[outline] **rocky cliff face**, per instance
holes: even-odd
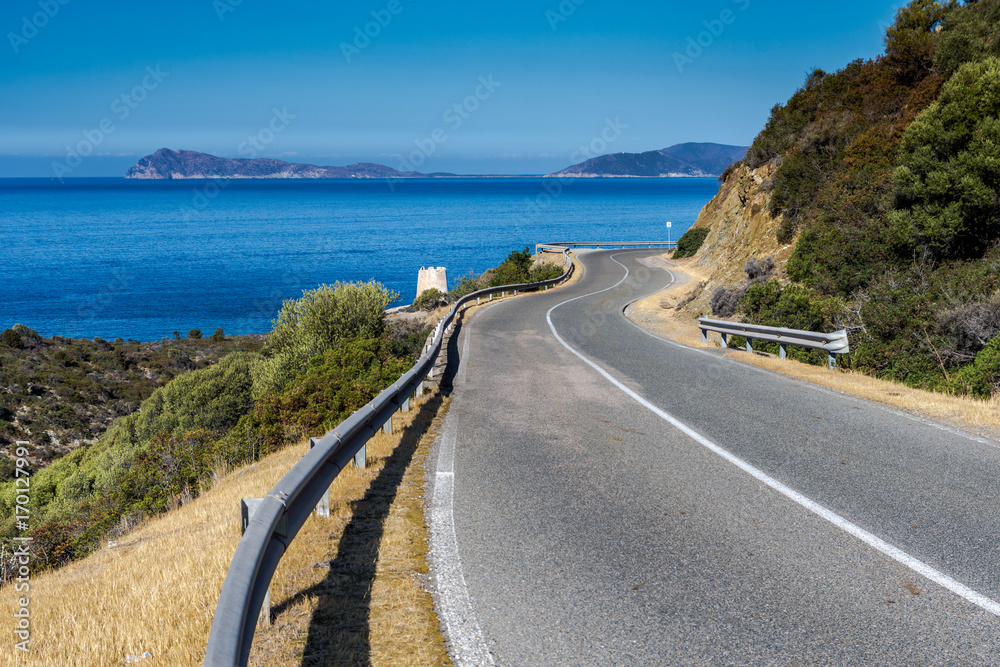
[[[783,273],[783,268],[792,252],[795,243],[784,245],[777,243],[776,236],[782,217],[772,217],[768,211],[771,194],[771,180],[774,168],[769,164],[752,171],[742,164],[727,173],[718,193],[702,210],[693,228],[709,228],[709,234],[693,259],[681,261],[705,277],[698,296],[684,307],[684,311],[695,317],[711,315],[709,300],[713,291],[719,287],[728,287],[745,281],[744,267],[748,259],[762,259],[769,256],[773,258],[776,266],[775,277]]]

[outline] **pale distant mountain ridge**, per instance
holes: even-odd
[[[451,174],[425,174],[417,172],[403,172],[377,163],[357,163],[342,167],[292,163],[270,158],[247,158],[229,159],[195,151],[162,149],[142,158],[126,172],[125,179],[194,179],[217,178],[282,179],[353,178],[408,178],[434,176],[454,176]]]
[[[676,145],[660,150],[637,153],[620,153],[604,155],[594,158],[549,175],[555,177],[713,177],[721,175],[728,166],[743,159],[749,147],[690,142]]]
[[[322,166],[295,163],[269,158],[225,158],[195,151],[162,148],[142,158],[124,174],[126,179],[203,179],[226,178],[266,179],[399,178],[456,177],[450,173],[401,172],[385,165],[374,163],[357,163],[345,166]],[[662,150],[639,153],[619,153],[600,156],[549,175],[563,177],[694,177],[719,176],[730,164],[742,160],[748,148],[710,143],[681,143]]]

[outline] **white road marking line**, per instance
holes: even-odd
[[[438,461],[430,510],[430,559],[436,581],[439,614],[451,643],[451,655],[458,666],[490,666],[495,664],[486,643],[472,606],[463,572],[454,520],[454,459],[457,438],[455,420],[446,417],[439,445]],[[463,357],[461,364],[464,370],[467,357]]]
[[[882,410],[891,414],[935,428],[980,444],[1000,449],[1000,442],[975,435],[921,416],[909,413],[882,403],[867,400],[839,390],[832,389],[784,375],[771,370],[755,366],[724,356],[705,349],[695,348],[655,334],[624,315],[624,309],[621,317],[643,334],[667,344],[684,350],[701,354],[725,363],[739,364],[743,368],[771,376],[777,376],[801,382],[812,390],[843,398],[849,398],[858,402],[866,402],[870,407]],[[659,291],[664,290],[674,284],[677,276],[667,268],[659,267],[671,274],[671,282]],[[648,294],[629,303],[626,308],[649,296]],[[625,268],[621,263],[614,259],[615,255],[611,259]]]
[[[568,350],[594,369],[628,396],[703,446],[794,502],[915,572],[988,612],[1000,617],[1000,603],[970,588],[928,565],[787,486],[719,446],[648,401],[624,385],[595,363],[569,345],[558,333],[551,319],[552,312],[567,303],[608,291],[623,283],[629,277],[629,269],[610,257],[626,270],[625,277],[610,288],[564,301],[552,307],[546,314],[547,322],[555,338]]]
[[[471,330],[464,332],[462,348],[459,361],[460,365],[457,380],[458,384],[463,385],[465,384],[467,376],[467,370],[469,365],[468,360],[469,349],[471,334]]]

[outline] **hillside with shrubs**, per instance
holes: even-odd
[[[57,336],[46,338],[22,324],[0,332],[0,483],[13,478],[12,444],[17,441],[29,442],[29,461],[34,469],[39,469],[80,446],[94,443],[116,418],[132,413],[156,390],[180,374],[214,365],[224,356],[238,350],[258,350],[262,344],[262,336],[226,336],[220,328],[211,336],[203,338],[199,330],[191,330],[183,339],[178,331],[174,338],[148,342],[130,340],[74,339]]]
[[[193,331],[186,338],[150,344],[42,338],[25,327],[15,327],[0,347],[1,370],[31,393],[29,377],[49,379],[37,398],[49,397],[50,401],[17,410],[19,428],[30,428],[31,449],[38,451],[40,427],[27,416],[68,409],[79,415],[100,409],[115,416],[111,422],[86,433],[95,437],[56,459],[31,458],[30,465],[30,533],[35,567],[56,567],[79,558],[130,531],[147,518],[189,502],[226,473],[308,437],[320,437],[370,401],[412,367],[434,325],[424,317],[387,317],[386,310],[399,296],[375,281],[322,285],[284,303],[267,335],[232,339],[221,334],[205,339]],[[463,279],[443,300],[451,302],[472,286],[514,284],[563,274],[560,267],[536,267],[528,250],[513,252],[497,269]],[[11,538],[24,534],[14,523],[15,483],[0,483],[0,555],[0,584],[10,576]],[[80,386],[70,403],[63,385]],[[23,399],[21,390],[8,394]]]
[[[916,0],[901,9],[885,37],[885,54],[873,60],[856,60],[833,74],[816,69],[788,102],[775,106],[743,162],[728,169],[719,195],[705,209],[694,227],[704,230],[694,262],[727,264],[728,281],[705,281],[700,313],[769,325],[816,330],[848,329],[852,351],[841,360],[841,366],[918,387],[986,399],[1000,393],[1000,0],[940,3]],[[794,355],[819,362],[821,355],[798,349]]]

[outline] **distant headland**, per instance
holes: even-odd
[[[162,148],[142,158],[124,174],[127,179],[312,179],[345,179],[456,178],[456,174],[439,172],[425,173],[413,171],[403,172],[378,163],[357,163],[345,166],[322,166],[294,163],[268,158],[225,158],[195,151]],[[749,148],[710,143],[683,143],[661,150],[638,153],[621,153],[598,156],[549,175],[562,178],[675,177],[718,177],[729,165],[742,159]]]
[[[345,166],[322,166],[292,163],[270,158],[245,158],[229,159],[194,151],[162,148],[153,154],[145,156],[126,172],[125,179],[210,179],[221,178],[266,179],[383,178],[407,178],[452,177],[456,175],[442,173],[426,174],[415,172],[402,172],[387,166],[375,163],[358,163]]]
[[[734,146],[711,143],[682,143],[664,149],[639,153],[616,153],[595,157],[550,175],[559,178],[573,177],[586,178],[619,177],[661,178],[668,177],[718,177],[732,164],[742,160],[750,147]]]

